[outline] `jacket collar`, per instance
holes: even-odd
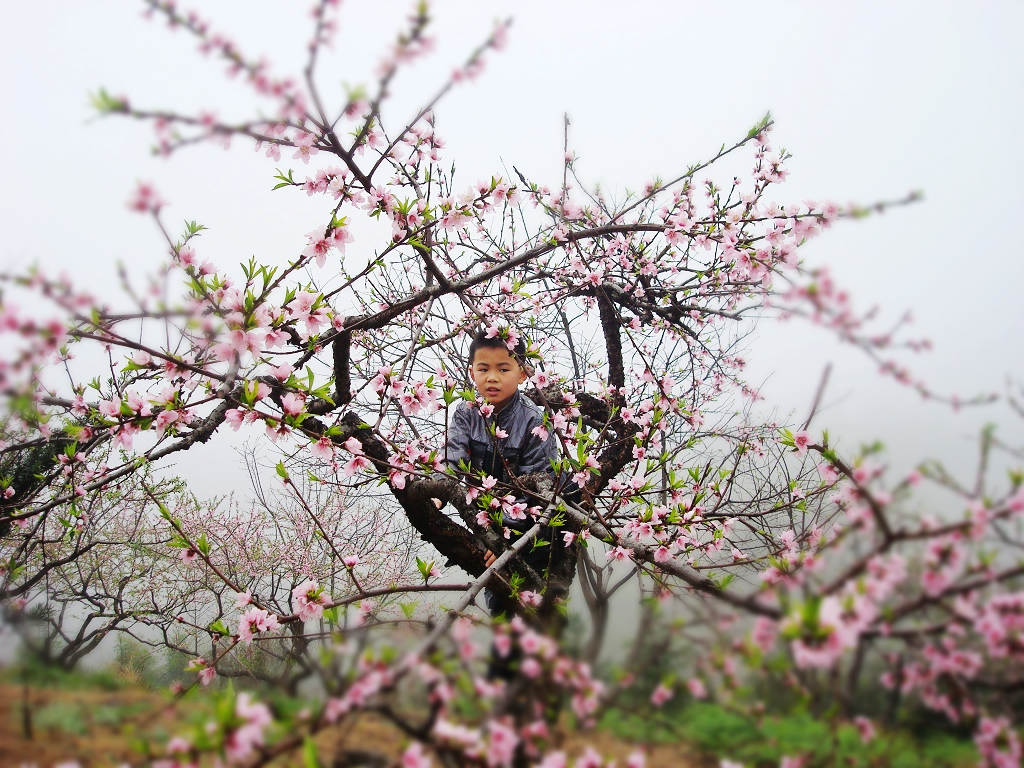
[[[496,424],[507,425],[522,408],[522,401],[523,395],[517,390],[515,394],[505,406],[498,412],[492,414],[491,418]]]

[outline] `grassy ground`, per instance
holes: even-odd
[[[652,713],[608,712],[597,730],[583,734],[567,727],[558,735],[560,748],[575,757],[588,745],[623,766],[625,757],[642,741],[649,768],[710,768],[726,757],[750,767],[777,766],[783,755],[811,757],[808,766],[875,766],[965,768],[976,764],[977,755],[969,740],[935,730],[913,733],[909,727],[884,731],[872,742],[864,744],[851,724],[833,729],[805,713],[752,719],[709,703],[694,702]],[[203,701],[184,700],[171,707],[172,697],[164,690],[156,690],[130,671],[114,669],[100,672],[64,674],[35,670],[27,687],[12,673],[0,676],[0,767],[30,765],[45,768],[76,759],[85,768],[140,764],[140,754],[132,742],[143,736],[152,744],[187,730],[186,721],[202,716]],[[366,716],[323,731],[316,739],[322,765],[331,765],[333,757],[343,750],[365,749],[396,758],[407,744],[402,732],[380,717]],[[301,765],[301,757],[294,755],[274,763],[279,766]]]
[[[804,757],[809,767],[840,766],[847,768],[916,768],[923,765],[932,768],[968,768],[978,765],[978,754],[971,740],[965,736],[944,731],[942,722],[936,718],[933,725],[924,730],[906,725],[884,729],[879,723],[876,737],[865,743],[853,723],[842,722],[833,727],[805,712],[794,712],[784,716],[765,714],[757,718],[731,711],[717,704],[692,701],[684,705],[651,715],[619,714],[607,717],[600,723],[603,730],[655,743],[664,741],[689,744],[700,753],[729,759],[750,766],[777,766],[783,757]]]
[[[169,708],[170,696],[150,689],[131,679],[121,680],[102,675],[93,679],[79,676],[52,686],[33,684],[27,688],[10,680],[0,683],[0,766],[33,765],[44,768],[75,759],[85,768],[103,768],[138,763],[140,753],[133,748],[132,740],[143,734],[170,736],[184,720],[182,709]],[[371,749],[396,758],[405,745],[402,733],[381,718],[366,716],[354,723],[324,731],[317,740],[322,762],[329,765],[331,756],[345,749]],[[606,730],[593,733],[563,732],[561,748],[576,755],[588,744],[607,757],[616,757],[620,766],[636,745]],[[702,768],[712,763],[689,745],[661,743],[646,750],[649,768]],[[298,756],[276,763],[281,766],[298,764],[302,760]],[[27,721],[24,715],[26,701],[31,715]]]
[[[139,758],[122,726],[133,718],[149,713],[158,718],[166,703],[166,698],[140,688],[124,688],[116,690],[91,689],[29,688],[5,683],[0,685],[0,765],[9,766],[24,762],[42,767],[73,759],[79,759],[83,764],[99,766],[114,765]],[[25,715],[26,702],[30,716]]]

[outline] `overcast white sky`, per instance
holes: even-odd
[[[1024,4],[1017,2],[582,2],[492,3],[446,0],[435,4],[437,52],[396,81],[393,116],[410,114],[488,31],[495,17],[515,18],[508,47],[477,81],[458,89],[438,108],[438,128],[465,184],[514,164],[538,180],[555,184],[560,176],[562,112],[573,118],[572,141],[583,176],[609,189],[636,188],[656,173],[671,174],[741,135],[769,108],[778,120],[773,142],[793,152],[786,195],[793,201],[808,199],[869,202],[923,189],[925,202],[862,222],[839,224],[806,249],[812,263],[828,264],[864,308],[876,302],[891,320],[913,309],[917,332],[934,340],[935,352],[906,360],[941,391],[966,395],[1003,388],[1007,375],[1023,381],[1021,288],[1024,272],[1017,232],[1022,205],[1020,136],[1024,58],[1017,38],[1024,27]],[[300,194],[268,193],[274,164],[239,143],[228,152],[203,146],[166,161],[150,156],[151,129],[138,123],[92,119],[87,95],[102,86],[142,107],[170,107],[193,113],[212,107],[225,118],[251,116],[249,90],[224,76],[222,65],[199,57],[190,37],[141,18],[141,1],[19,3],[8,11],[0,60],[8,76],[0,141],[6,149],[0,218],[3,267],[38,262],[108,296],[116,259],[143,270],[161,257],[161,242],[150,225],[123,207],[136,179],[153,180],[170,204],[171,221],[195,217],[210,227],[201,252],[226,265],[249,257],[274,262],[295,253],[303,234],[321,222],[323,209]],[[763,324],[747,355],[769,401],[804,414],[825,362],[836,363],[831,386],[816,424],[847,435],[846,446],[878,437],[889,442],[901,467],[924,454],[962,461],[962,442],[985,419],[1005,420],[1005,407],[955,416],[892,383],[877,382],[872,362],[837,347],[833,337],[799,323]],[[192,4],[251,55],[266,54],[277,73],[299,72],[312,2],[223,1]],[[341,94],[341,83],[369,82],[382,49],[400,27],[411,3],[347,1],[342,7],[340,36],[321,66],[319,81],[327,97]],[[1022,425],[1006,421],[1003,437],[1024,444]]]

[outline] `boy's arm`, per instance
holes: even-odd
[[[554,436],[550,434],[543,440],[530,430],[523,446],[520,458],[519,474],[527,474],[544,471],[552,473],[551,460],[557,458],[558,452],[557,442]],[[536,423],[531,429],[537,426],[543,426],[542,419],[537,419]]]
[[[446,465],[457,472],[459,471],[459,462],[464,460],[467,464],[471,461],[470,450],[470,425],[469,420],[470,414],[461,402],[456,408],[452,421],[449,427],[444,460]]]
[[[543,471],[550,473],[554,472],[550,461],[558,458],[559,452],[558,443],[556,437],[549,433],[546,439],[542,440],[531,431],[522,452],[520,467],[520,474],[526,474]],[[569,502],[578,503],[582,494],[576,484],[571,482],[562,488],[562,496]],[[544,426],[541,418],[537,419],[537,425]]]

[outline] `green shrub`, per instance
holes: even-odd
[[[677,721],[681,724],[685,737],[705,750],[714,751],[721,748],[731,749],[747,743],[755,736],[757,729],[753,721],[741,715],[727,710],[717,705],[700,702],[694,702],[684,709]]]
[[[85,735],[89,729],[81,705],[70,702],[61,702],[57,701],[47,705],[36,711],[33,716],[33,724],[40,729],[61,731],[68,734]]]
[[[842,766],[846,768],[873,768],[880,766],[907,768],[930,766],[937,768],[964,768],[977,764],[977,753],[970,738],[932,730],[926,732],[897,728],[880,731],[876,738],[865,744],[854,726],[845,722],[831,723],[804,710],[756,719],[708,702],[691,702],[643,714],[632,712],[607,712],[601,722],[601,727],[626,740],[652,744],[686,742],[694,745],[710,757],[737,760],[749,768],[775,768],[783,756],[808,757],[807,768]]]
[[[3,671],[3,679],[17,684],[26,683],[35,687],[71,690],[101,689],[107,691],[116,691],[131,683],[123,679],[116,669],[110,668],[91,670],[77,668],[69,670],[42,661],[37,657],[25,654],[15,665]]]

